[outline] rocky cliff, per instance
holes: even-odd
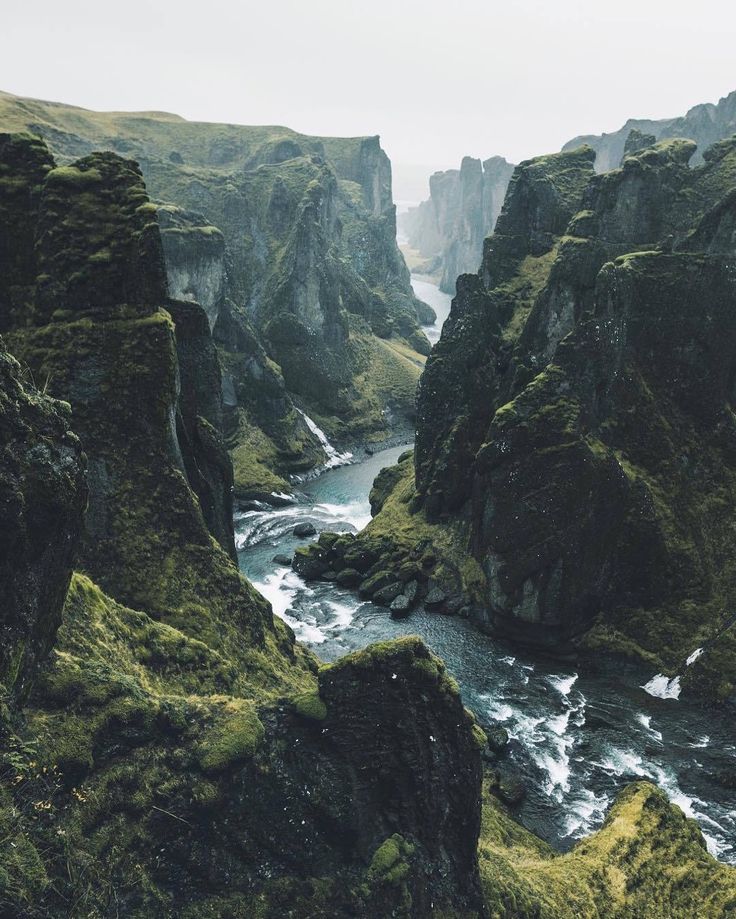
[[[568,142],[562,149],[569,150],[586,143],[596,151],[596,171],[603,172],[617,168],[621,163],[631,136],[646,135],[654,141],[672,138],[683,138],[695,141],[698,147],[693,158],[693,164],[701,164],[703,152],[715,142],[736,133],[736,90],[719,100],[717,104],[706,103],[694,106],[683,116],[665,119],[629,119],[619,130],[601,135],[581,135]]]
[[[696,646],[712,645],[686,678],[721,698],[731,697],[736,676],[736,640],[726,626],[734,598],[728,534],[735,521],[732,380],[734,344],[734,186],[736,182],[736,141],[722,141],[705,151],[703,164],[692,169],[693,142],[673,139],[628,155],[621,169],[595,176],[591,147],[527,161],[516,168],[495,233],[486,242],[481,274],[461,276],[450,316],[420,383],[414,483],[407,462],[381,490],[380,511],[365,536],[386,538],[403,547],[393,559],[384,552],[380,567],[392,569],[406,557],[421,559],[421,541],[443,544],[439,568],[429,576],[442,594],[497,634],[549,647],[570,641],[636,653],[676,673]]]
[[[6,916],[188,916],[425,915],[433,909],[470,917],[484,913],[477,864],[481,735],[442,666],[417,639],[379,646],[322,669],[242,577],[229,556],[233,528],[224,529],[230,467],[220,436],[219,367],[205,312],[196,302],[169,300],[159,229],[136,163],[102,152],[58,168],[36,137],[3,134],[0,138],[2,246],[15,254],[13,284],[3,286],[0,310],[16,360],[0,352],[0,510],[3,526],[0,746],[0,829],[7,848],[0,873],[0,911]],[[14,227],[26,228],[30,254],[14,243]]]
[[[161,213],[166,269],[173,298],[196,300],[205,309],[216,343],[223,351],[224,385],[231,409],[227,419],[229,444],[234,456],[236,492],[245,498],[289,489],[288,476],[324,462],[324,451],[298,409],[304,410],[332,437],[345,444],[384,439],[413,429],[415,386],[430,347],[418,323],[433,318],[411,291],[408,271],[396,246],[390,163],[376,138],[337,139],[308,137],[285,129],[199,124],[161,113],[104,114],[0,94],[0,116],[5,127],[42,134],[61,163],[103,148],[136,157]]]
[[[455,290],[455,281],[458,275],[476,271],[481,258],[483,240],[493,229],[501,209],[514,166],[499,156],[483,161],[469,157],[463,159],[460,169],[435,173],[430,178],[430,198],[400,217],[400,225],[408,239],[409,246],[418,253],[423,261],[415,266],[415,270],[438,276],[440,290],[453,294]]]
[[[0,700],[0,911],[3,916],[46,919],[71,915],[231,919],[296,917],[596,917],[725,916],[736,895],[734,871],[710,858],[697,827],[650,785],[638,784],[622,794],[602,830],[561,857],[518,825],[480,782],[487,741],[443,666],[416,637],[380,644],[321,667],[238,573],[227,551],[232,533],[220,533],[223,505],[211,499],[227,483],[228,463],[217,434],[219,403],[197,377],[217,378],[218,366],[205,311],[196,303],[169,300],[157,222],[136,163],[107,152],[57,168],[37,137],[1,135],[0,145],[0,239],[13,282],[0,287],[0,314],[21,364],[0,348],[0,514],[2,522]],[[557,219],[506,224],[520,231],[519,250],[544,248],[591,158],[582,153],[517,182],[534,198],[555,201]],[[372,503],[399,526],[415,497],[410,455],[376,487]],[[722,261],[733,219],[721,203],[682,241],[689,260],[694,239]],[[719,182],[717,158],[696,191],[706,198]],[[357,571],[373,561],[357,543],[348,547]],[[414,566],[436,571],[440,560],[429,546]],[[415,512],[422,535],[446,530]],[[33,243],[30,253],[17,244],[16,227]],[[713,385],[707,376],[695,396]]]

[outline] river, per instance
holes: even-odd
[[[522,775],[528,794],[515,813],[520,822],[560,849],[569,848],[575,840],[599,827],[617,791],[632,780],[643,778],[656,782],[686,814],[698,820],[711,852],[726,862],[736,863],[736,791],[727,787],[736,772],[736,745],[732,725],[722,716],[701,709],[684,698],[656,698],[642,688],[654,675],[636,665],[609,667],[590,674],[532,656],[483,635],[462,619],[415,610],[407,620],[393,621],[386,609],[360,600],[355,593],[328,582],[306,583],[290,569],[274,561],[275,554],[289,554],[304,541],[293,536],[294,525],[308,521],[319,531],[357,532],[370,520],[368,493],[378,470],[395,462],[405,447],[395,447],[350,465],[335,466],[301,485],[297,502],[280,508],[262,507],[236,513],[236,539],[241,569],[272,604],[274,611],[293,628],[297,637],[327,662],[379,640],[417,633],[446,664],[460,686],[465,703],[483,719],[504,725],[511,739],[502,767]],[[449,310],[449,296],[427,289],[428,279],[414,279],[415,290],[427,301],[439,307],[437,327],[425,330],[434,335]]]

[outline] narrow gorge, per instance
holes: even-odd
[[[460,169],[432,175],[430,200],[396,208],[391,163],[378,137],[311,136],[287,129],[192,121],[162,112],[110,113],[0,92],[0,915],[28,919],[249,919],[383,917],[458,919],[716,919],[736,915],[736,631],[732,535],[736,521],[736,140],[732,96],[667,122],[631,121],[621,131],[519,162],[465,158]]]

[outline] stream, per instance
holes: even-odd
[[[712,855],[736,865],[736,789],[727,787],[736,777],[736,740],[727,715],[704,710],[668,692],[652,695],[654,673],[635,664],[602,665],[595,673],[578,673],[573,667],[538,658],[482,634],[465,620],[416,609],[407,620],[393,621],[387,609],[360,600],[356,593],[329,582],[305,583],[296,573],[274,561],[275,554],[290,554],[305,541],[292,535],[297,523],[312,523],[318,531],[357,532],[370,521],[369,490],[380,469],[395,462],[406,446],[385,450],[351,465],[344,454],[318,477],[302,483],[295,503],[279,507],[262,506],[236,513],[235,526],[240,568],[303,642],[327,662],[376,641],[417,633],[444,662],[461,687],[464,703],[482,719],[504,725],[511,739],[501,766],[522,777],[528,794],[514,812],[521,823],[562,851],[599,826],[618,791],[631,780],[646,779],[657,783],[684,812],[698,821]],[[424,330],[434,342],[449,311],[449,298],[426,279],[413,278],[416,293],[436,308],[437,325]]]

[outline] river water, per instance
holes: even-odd
[[[379,452],[361,462],[333,467],[303,484],[295,504],[277,508],[261,507],[236,513],[236,537],[241,569],[303,641],[327,662],[375,641],[418,633],[435,653],[443,658],[461,688],[465,704],[483,720],[503,724],[512,739],[501,765],[523,777],[528,794],[515,813],[522,823],[561,850],[600,825],[616,792],[633,779],[645,778],[657,783],[686,814],[698,820],[712,854],[736,864],[736,791],[727,787],[736,773],[736,737],[727,717],[700,709],[685,698],[658,698],[643,690],[655,674],[632,664],[587,673],[530,655],[479,633],[466,621],[416,609],[407,620],[393,621],[386,609],[361,601],[354,593],[328,582],[305,583],[289,568],[274,562],[275,554],[290,554],[303,542],[291,532],[297,523],[310,522],[320,531],[356,532],[370,521],[368,492],[379,469],[395,462],[405,446]],[[426,330],[433,340],[449,310],[449,299],[425,279],[413,279],[416,292],[436,308],[440,322]]]

